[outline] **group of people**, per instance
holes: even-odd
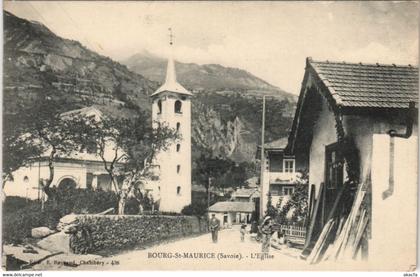
[[[261,234],[262,248],[262,252],[265,253],[269,252],[271,241],[271,237],[274,232],[273,227],[272,220],[270,216],[266,216],[258,228],[259,233]],[[209,223],[209,228],[211,232],[212,236],[213,243],[217,243],[218,239],[218,232],[220,229],[220,220],[215,217],[213,213]],[[247,233],[246,229],[247,225],[242,223],[240,230],[240,234],[241,242],[245,242],[245,234]]]

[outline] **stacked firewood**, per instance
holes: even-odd
[[[335,260],[343,260],[356,259],[361,252],[362,246],[362,242],[366,236],[369,219],[368,211],[363,203],[364,203],[366,196],[366,191],[362,188],[365,187],[361,184],[358,189],[350,212],[347,217],[330,217],[326,224],[324,226],[310,254],[306,259],[311,264],[329,260],[337,261]]]

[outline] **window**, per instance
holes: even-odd
[[[161,114],[162,112],[162,104],[161,100],[158,100],[157,104],[158,108],[158,114]]]
[[[26,184],[27,182],[28,184],[29,180],[28,176],[24,176],[23,180]]]
[[[292,195],[294,191],[294,188],[292,187],[284,187],[283,190],[283,195]]]
[[[270,184],[269,188],[269,192],[271,195],[272,196],[277,196],[281,195],[281,186],[277,184]]]
[[[295,172],[294,171],[294,160],[284,160],[284,172],[289,173]]]
[[[177,165],[177,173],[180,173],[181,165]]]
[[[181,186],[177,186],[177,195],[180,195],[181,193]]]
[[[283,153],[273,153],[271,152],[266,160],[268,163],[270,173],[271,172],[282,172],[283,157]]]
[[[181,123],[177,122],[176,127],[176,131],[179,131],[180,129],[180,124]]]
[[[176,146],[176,151],[179,152],[181,147],[180,143],[179,145],[178,143]]]
[[[175,101],[174,108],[175,113],[180,113],[178,114],[182,113],[182,102],[180,100],[176,100],[178,101]]]

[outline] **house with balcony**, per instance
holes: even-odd
[[[263,212],[265,212],[267,208],[267,203],[270,196],[271,198],[271,202],[274,207],[281,207],[286,204],[290,197],[294,192],[297,179],[299,175],[298,170],[300,169],[299,165],[296,165],[296,161],[294,156],[285,151],[288,143],[288,138],[281,138],[281,139],[273,141],[264,145],[264,170],[262,176],[262,181],[260,187],[263,208]],[[258,145],[257,153],[257,157],[261,158],[261,147]]]

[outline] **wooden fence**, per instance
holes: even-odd
[[[303,227],[288,225],[280,225],[280,231],[285,234],[285,236],[286,240],[290,241],[290,242],[299,244],[303,244],[305,243],[306,233],[306,229],[307,228]]]

